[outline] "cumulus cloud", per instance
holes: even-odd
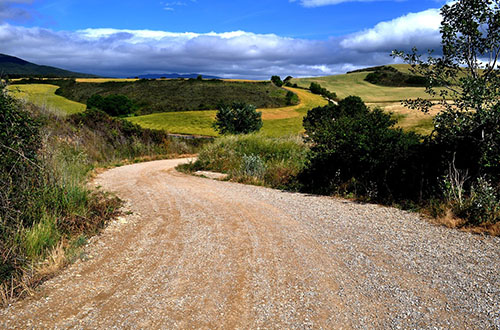
[[[22,8],[18,7],[18,5],[28,4],[32,3],[32,0],[0,0],[0,22],[3,22],[7,20],[25,20],[30,18],[31,16],[30,12]]]
[[[439,29],[440,18],[437,10],[429,10],[419,13],[409,14],[391,21],[379,23],[371,29],[356,34],[324,40],[313,40],[283,37],[273,34],[257,34],[244,31],[197,33],[188,32],[180,33],[166,31],[111,29],[86,29],[72,32],[38,28],[29,28],[6,24],[0,25],[0,52],[17,56],[36,63],[56,66],[71,70],[109,76],[131,76],[148,73],[197,73],[227,77],[240,77],[266,79],[273,74],[299,76],[310,76],[336,74],[368,66],[386,64],[393,60],[388,55],[393,48],[406,48],[416,45],[436,49],[440,48]]]
[[[438,9],[430,9],[422,12],[408,14],[390,21],[380,23],[372,28],[353,35],[347,38],[341,42],[341,46],[345,48],[364,52],[383,51],[389,51],[395,49],[408,49],[414,46],[420,49],[435,48],[440,44],[441,37],[439,30],[442,18]]]

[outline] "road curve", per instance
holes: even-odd
[[[164,329],[179,328],[227,329],[242,328],[332,328],[500,328],[500,239],[469,234],[432,225],[412,214],[391,208],[360,204],[338,199],[283,192],[265,188],[211,180],[178,173],[173,168],[184,160],[163,160],[115,168],[100,175],[95,181],[105,189],[116,193],[125,200],[133,213],[113,223],[87,247],[87,258],[72,265],[55,278],[45,283],[36,295],[0,311],[0,328],[81,328],[85,329],[134,328]]]

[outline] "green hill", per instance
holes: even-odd
[[[339,98],[344,98],[351,95],[360,96],[365,102],[372,103],[377,103],[398,102],[404,99],[421,97],[419,98],[431,99],[425,91],[425,87],[402,87],[384,86],[371,83],[365,80],[368,75],[376,71],[376,68],[368,68],[345,74],[320,77],[300,78],[294,78],[290,83],[297,83],[298,87],[308,88],[312,82],[318,83],[323,87],[337,94]],[[391,65],[387,67],[394,68],[404,74],[408,74],[408,66],[404,65]]]
[[[61,86],[56,93],[76,102],[85,103],[91,96],[96,94],[104,96],[115,94],[125,95],[133,101],[138,107],[137,115],[141,115],[162,112],[185,111],[216,109],[219,103],[245,102],[252,104],[259,108],[274,108],[287,106],[286,90],[277,87],[269,82],[240,82],[216,80],[176,79],[178,80],[144,80],[119,82],[113,81],[101,83],[95,83],[68,81],[51,82]]]
[[[57,78],[76,78],[97,77],[94,75],[73,72],[54,67],[39,65],[26,61],[16,57],[3,54],[0,54],[0,76],[3,77],[13,78],[34,77]]]
[[[320,77],[300,78],[295,78],[290,82],[304,88],[308,88],[312,82],[319,83],[323,88],[336,93],[339,98],[343,98],[352,95],[361,97],[370,107],[379,107],[389,112],[393,113],[395,118],[399,121],[398,125],[403,128],[425,134],[429,134],[432,130],[433,126],[432,121],[433,115],[440,111],[439,106],[434,107],[430,114],[424,114],[418,111],[408,109],[401,105],[401,100],[420,98],[432,100],[437,98],[432,98],[429,94],[425,93],[425,87],[403,87],[385,86],[371,83],[366,80],[367,76],[375,72],[382,67],[373,67],[354,71],[344,74]],[[410,74],[409,65],[400,64],[402,65],[391,65],[385,66],[393,68],[406,75]],[[388,71],[394,72],[390,68]]]

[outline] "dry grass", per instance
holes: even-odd
[[[399,102],[390,102],[386,103],[368,103],[367,105],[373,108],[379,107],[385,111],[393,113],[398,122],[397,126],[409,131],[413,131],[420,134],[427,135],[431,133],[433,129],[433,119],[435,115],[439,113],[443,108],[439,105],[434,106],[427,114],[417,110],[413,110],[405,107]]]
[[[428,214],[424,212],[423,214],[428,221],[434,224],[444,226],[448,228],[455,229],[465,232],[477,234],[482,235],[500,236],[500,222],[493,224],[487,224],[471,226],[467,226],[465,220],[458,217],[454,214],[452,210],[448,207],[445,211],[443,215],[437,217],[433,217]]]

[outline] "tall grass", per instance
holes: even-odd
[[[264,136],[260,134],[250,134],[248,135],[233,135],[217,138],[214,143],[207,145],[200,151],[198,160],[187,168],[191,170],[206,170],[227,173],[231,179],[240,182],[256,184],[279,188],[288,188],[293,187],[296,175],[303,169],[308,148],[299,136],[292,136],[276,138]]]

